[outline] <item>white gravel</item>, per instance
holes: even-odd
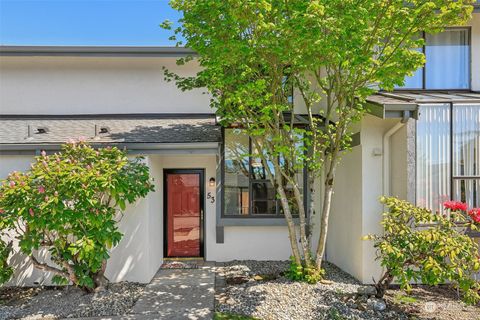
[[[249,281],[239,284],[222,286],[223,281],[219,280],[216,301],[216,310],[222,312],[252,316],[264,320],[282,320],[361,319],[408,319],[406,315],[392,310],[387,307],[386,311],[360,310],[356,308],[351,299],[361,285],[355,279],[332,264],[325,263],[326,275],[326,282],[312,285],[306,283],[290,281],[280,274],[288,268],[289,261],[233,261],[217,268],[217,278],[245,277]],[[254,275],[275,274],[279,277],[271,281],[257,281],[253,280]]]
[[[121,282],[109,285],[107,290],[102,292],[87,294],[83,291],[74,287],[8,287],[0,289],[0,320],[13,319],[45,319],[76,318],[96,316],[106,316],[123,315],[127,313],[138,299],[144,288],[142,284]]]

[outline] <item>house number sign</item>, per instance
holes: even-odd
[[[211,192],[208,192],[207,195],[207,199],[210,199],[210,203],[215,203],[215,198],[216,197],[212,196]]]

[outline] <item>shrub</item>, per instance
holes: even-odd
[[[62,147],[62,151],[49,156],[43,151],[26,173],[14,172],[0,185],[0,213],[2,217],[2,229],[14,230],[18,236],[20,251],[28,256],[37,268],[55,273],[53,281],[58,284],[72,283],[88,291],[106,284],[104,274],[110,249],[121,241],[122,235],[118,228],[118,222],[127,203],[132,203],[153,189],[148,168],[139,158],[129,160],[125,151],[109,147],[96,150],[86,143],[72,141]],[[34,253],[42,247],[48,249],[53,265],[46,262],[40,262]]]
[[[0,239],[0,285],[1,285],[8,281],[11,277],[13,273],[13,269],[9,266],[7,261],[9,257],[12,250],[12,244],[11,242],[7,243]]]
[[[384,235],[370,235],[365,237],[374,241],[374,246],[377,250],[377,255],[386,271],[376,284],[378,297],[382,297],[388,287],[395,278],[401,286],[409,292],[411,283],[420,281],[425,284],[434,285],[450,282],[460,289],[466,302],[475,303],[480,300],[480,284],[472,277],[480,268],[478,246],[473,239],[466,234],[467,229],[478,230],[475,221],[470,218],[465,204],[444,213],[433,213],[429,210],[417,207],[407,202],[393,198],[382,198],[381,201],[389,210],[383,214]],[[445,208],[449,208],[448,202]]]
[[[296,263],[294,257],[290,257],[290,264],[289,268],[286,273],[287,278],[294,281],[301,281],[306,282],[312,284],[316,283],[323,279],[325,273],[324,269],[317,269],[312,261],[312,267],[308,267],[304,265],[300,265]]]

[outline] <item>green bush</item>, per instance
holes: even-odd
[[[429,210],[417,207],[407,202],[393,198],[382,198],[381,201],[389,210],[383,214],[382,224],[385,232],[379,235],[370,235],[365,238],[374,240],[374,246],[377,250],[377,255],[386,271],[376,285],[378,296],[381,297],[395,278],[403,288],[409,291],[411,282],[420,282],[424,284],[433,285],[450,282],[460,289],[466,302],[475,303],[480,300],[480,283],[474,279],[474,275],[480,268],[478,245],[466,233],[467,229],[477,230],[475,222],[468,217],[466,206],[464,211],[460,210],[442,213],[433,213]]]
[[[316,283],[323,279],[325,273],[324,269],[319,269],[315,268],[315,264],[312,260],[312,267],[308,267],[303,263],[305,265],[300,265],[296,263],[294,257],[290,257],[290,263],[289,268],[286,273],[286,277],[293,281],[301,281],[306,282],[312,284]]]
[[[7,243],[0,239],[0,285],[4,284],[5,282],[9,281],[13,273],[13,268],[8,265],[7,261],[11,253],[12,249],[12,244],[11,242]]]
[[[58,284],[72,283],[86,290],[90,290],[106,284],[104,273],[110,249],[121,240],[122,234],[118,229],[118,222],[127,203],[132,203],[152,190],[153,186],[149,178],[149,167],[143,163],[141,158],[128,159],[126,152],[114,147],[95,149],[83,142],[72,142],[63,146],[62,151],[49,156],[42,152],[26,173],[14,172],[0,185],[0,211],[2,218],[0,229],[15,231],[19,241],[20,251],[30,257],[35,267],[55,274],[53,281]],[[39,261],[34,253],[41,248],[47,248],[55,265]]]

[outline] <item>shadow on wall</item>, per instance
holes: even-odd
[[[107,137],[115,141],[130,142],[172,143],[197,142],[220,142],[221,134],[220,126],[214,125],[209,120],[202,125],[182,124],[173,123],[165,126],[137,126],[133,129],[129,131],[115,133],[115,128],[111,128],[112,132]]]

